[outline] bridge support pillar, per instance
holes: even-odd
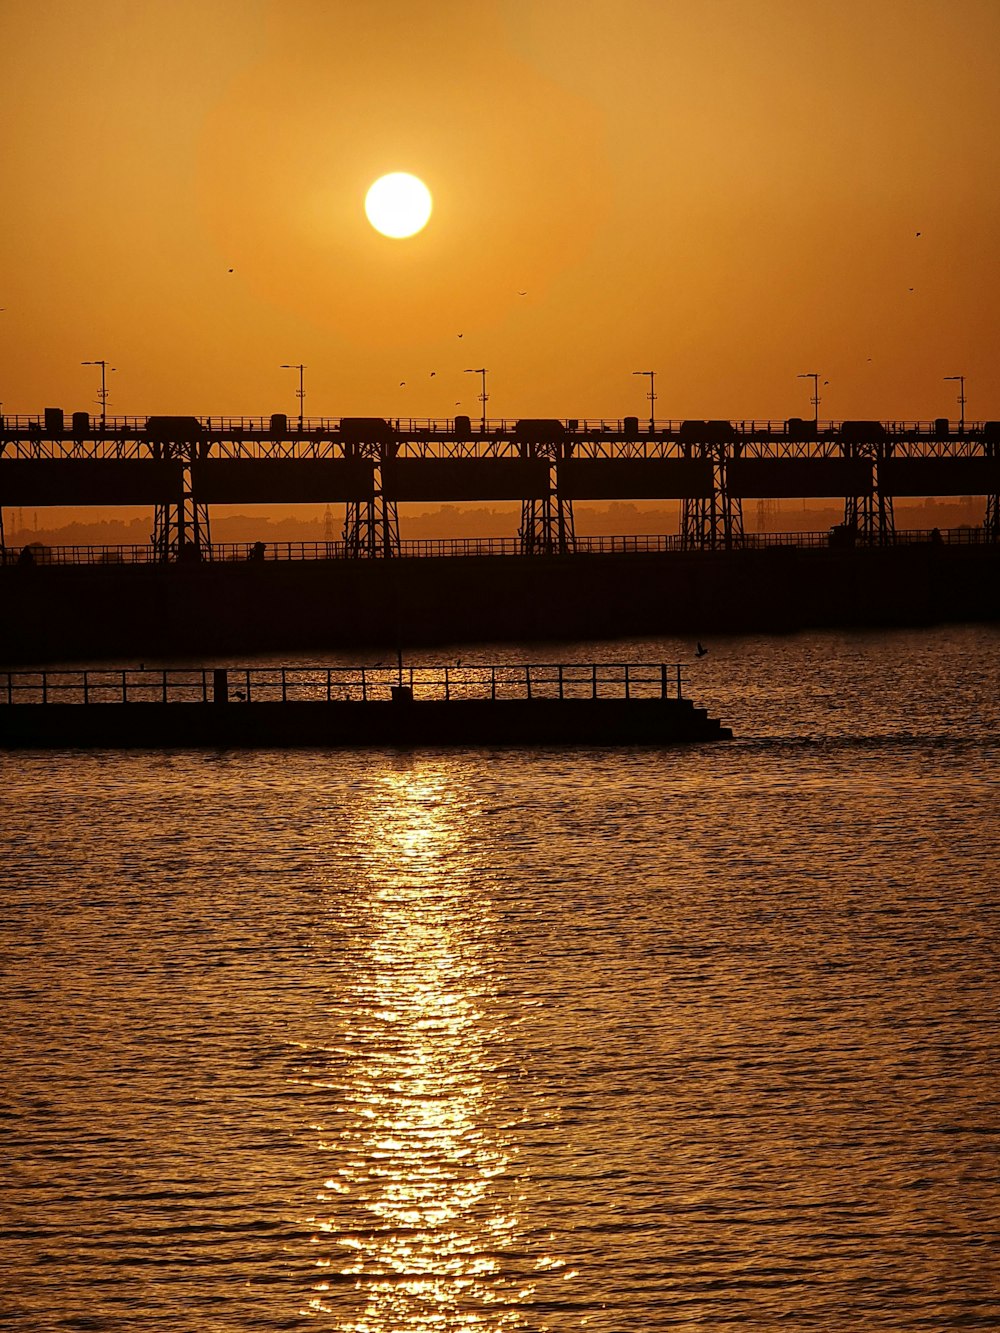
[[[522,554],[559,554],[572,552],[575,548],[575,529],[572,502],[553,494],[543,500],[523,500],[519,535]]]
[[[730,495],[727,482],[727,444],[721,442],[702,442],[694,445],[694,456],[710,459],[712,463],[713,481],[711,494],[706,497],[684,499],[681,520],[681,543],[683,549],[730,549],[743,545],[744,531],[741,499]],[[683,457],[692,458],[692,445],[685,445]],[[737,443],[732,446],[734,458],[740,456],[741,446]]]
[[[192,466],[197,458],[207,456],[209,441],[182,441],[158,440],[151,443],[154,458],[179,460],[182,465],[182,487],[180,501],[155,506],[153,546],[157,561],[165,562],[195,562],[211,558],[210,516],[208,505],[197,502],[193,491]]]
[[[545,460],[549,464],[548,485],[544,496],[523,500],[519,534],[521,554],[565,554],[575,550],[575,524],[572,500],[559,494],[559,461],[572,455],[573,443],[566,440],[561,427],[555,432],[553,422],[537,423],[518,423],[526,431],[534,427],[533,434],[539,431],[540,426],[545,433],[535,438],[526,433],[521,437],[520,452],[521,458]]]
[[[1000,495],[994,493],[987,495],[984,525],[985,541],[992,543],[1000,542]],[[984,453],[988,457],[994,459],[1000,457],[1000,442],[986,433],[991,428],[987,427],[983,430],[986,437]]]
[[[855,532],[859,543],[871,546],[893,545],[895,538],[893,497],[880,488],[879,463],[890,457],[893,451],[892,441],[868,443],[845,442],[842,446],[844,458],[868,458],[872,463],[873,486],[871,491],[861,496],[848,496],[845,501],[844,524]]]
[[[372,497],[362,501],[349,501],[345,509],[344,539],[347,556],[357,558],[387,558],[398,557],[400,553],[397,502],[384,496],[383,461],[395,453],[396,445],[389,439],[380,442],[352,442],[345,445],[344,457],[362,457],[372,459],[375,465]]]
[[[987,496],[986,510],[984,522],[985,538],[987,542],[994,543],[1000,542],[1000,495],[992,494]],[[2,533],[0,533],[0,540],[2,540]]]

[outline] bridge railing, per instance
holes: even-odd
[[[682,698],[682,664],[575,663],[469,664],[421,666],[377,663],[358,667],[100,668],[0,672],[0,705],[191,704],[237,705],[243,703],[389,702],[402,685],[418,700],[436,701],[540,699],[562,700]]]
[[[140,565],[158,563],[162,558],[151,544],[49,546],[37,541],[24,546],[0,547],[0,564],[71,565]],[[350,558],[345,542],[339,540],[213,543],[202,552],[202,561],[215,563],[280,562],[342,559]],[[403,539],[399,545],[398,558],[509,557],[524,555],[519,537]],[[637,554],[671,552],[693,549],[680,534],[576,536],[568,547],[576,555]],[[984,526],[947,529],[897,529],[885,544],[898,546],[934,543],[962,546],[991,544],[992,538]],[[823,548],[831,545],[830,532],[812,531],[746,533],[733,539],[733,548],[753,550],[777,547]]]
[[[305,416],[300,427],[297,415],[287,413],[287,421],[276,431],[269,416],[224,415],[195,417],[206,435],[222,438],[293,438],[340,435],[341,416]],[[57,438],[72,439],[75,433],[70,414],[65,414],[62,430],[49,432],[44,413],[0,415],[0,434],[32,434],[41,439]],[[146,435],[148,419],[145,415],[107,416],[102,424],[99,414],[91,414],[84,438],[138,438]],[[408,417],[394,416],[382,418],[402,435],[453,436],[456,432],[455,418]],[[610,418],[559,418],[570,439],[575,435],[626,435],[626,417]],[[727,423],[736,438],[762,434],[776,438],[786,438],[788,427],[786,419],[733,419]],[[938,422],[909,419],[888,419],[880,422],[887,437],[911,436],[935,438],[939,433]],[[484,428],[480,418],[473,417],[470,424],[472,437],[516,434],[518,418],[488,418]],[[948,421],[948,434],[975,437],[983,434],[983,421]],[[652,424],[653,434],[673,437],[682,433],[683,419],[656,418]],[[832,419],[816,422],[815,430],[820,437],[838,435],[844,422]],[[645,438],[650,434],[650,418],[638,416],[638,433]]]

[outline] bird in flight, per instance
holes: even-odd
[[[527,294],[526,291],[518,291],[518,295],[520,296],[524,296]]]
[[[430,377],[434,377],[436,376],[436,372],[432,371],[431,373],[430,371]]]
[[[405,381],[401,381],[399,387],[405,387],[406,382]]]
[[[459,338],[463,338],[464,336],[464,334],[462,333],[458,333],[457,336]]]

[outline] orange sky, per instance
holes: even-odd
[[[657,369],[658,416],[752,418],[811,414],[804,370],[824,373],[822,417],[958,417],[948,373],[968,376],[969,419],[1000,418],[998,245],[1000,241],[1000,3],[989,0],[417,0],[6,0],[0,10],[0,115],[5,149],[0,254],[0,396],[5,412],[93,408],[98,376],[82,359],[110,359],[111,412],[294,413],[296,378],[281,362],[306,362],[307,414],[477,415],[473,367],[488,367],[491,416],[615,416],[648,411],[637,369]],[[416,238],[392,241],[373,232],[362,212],[366,186],[387,170],[409,170],[425,178],[436,199],[430,226]]]

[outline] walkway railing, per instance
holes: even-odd
[[[0,547],[0,564],[29,563],[51,565],[132,565],[157,563],[161,558],[152,545],[47,545],[36,542],[23,546]],[[234,563],[264,561],[337,560],[349,558],[344,541],[270,541],[257,543],[213,543],[202,558],[213,563]],[[524,554],[519,537],[485,537],[481,538],[442,538],[401,540],[398,558],[510,557]],[[672,552],[692,549],[679,534],[646,534],[638,535],[577,536],[572,545],[572,554],[630,554]],[[897,546],[934,543],[963,546],[991,544],[990,534],[982,526],[935,530],[897,530],[888,544]],[[759,549],[781,546],[820,548],[832,545],[829,531],[797,532],[748,533],[734,541],[734,549]]]
[[[421,666],[376,663],[357,667],[102,668],[0,672],[0,705],[214,703],[378,702],[392,700],[401,685],[409,689],[416,700],[615,699],[682,698],[682,664],[587,663]]]

